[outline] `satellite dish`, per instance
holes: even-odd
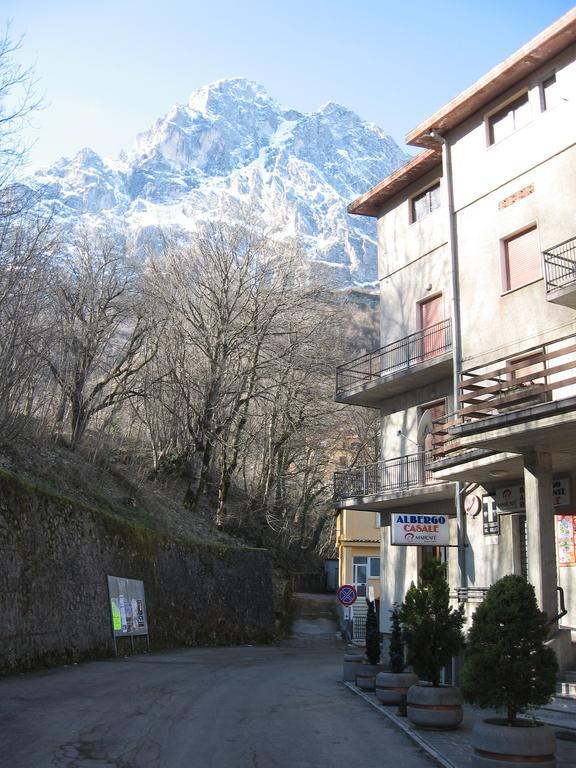
[[[417,442],[420,448],[424,450],[426,436],[433,434],[433,418],[431,409],[426,409],[422,414],[417,427]]]

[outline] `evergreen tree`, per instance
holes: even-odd
[[[449,589],[446,577],[446,566],[435,559],[427,559],[420,570],[420,585],[411,584],[400,611],[400,619],[403,629],[403,635],[407,648],[407,660],[419,677],[427,680],[435,686],[440,685],[440,674],[443,667],[448,664],[463,645],[462,627],[464,622],[463,607],[455,610],[449,606]]]
[[[367,600],[368,612],[366,622],[366,655],[369,663],[375,665],[379,663],[380,659],[380,639],[378,621],[374,601]]]
[[[475,612],[468,639],[468,644],[461,676],[461,685],[465,698],[483,708],[506,709],[508,724],[515,725],[518,714],[531,707],[547,703],[555,689],[556,658],[554,652],[543,644],[547,636],[546,615],[538,609],[534,588],[520,576],[509,575],[502,578],[490,587],[484,601]]]
[[[389,650],[390,670],[394,673],[401,673],[405,668],[405,646],[402,636],[402,632],[400,620],[400,606],[395,605],[391,613],[391,621],[392,625]]]

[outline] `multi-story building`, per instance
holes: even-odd
[[[335,503],[341,509],[380,513],[381,581],[381,630],[389,631],[389,608],[403,599],[424,558],[435,555],[447,561],[452,598],[466,604],[468,616],[493,582],[507,573],[524,574],[534,586],[541,608],[549,615],[552,641],[563,668],[572,664],[576,630],[576,10],[571,11],[408,134],[407,143],[425,150],[350,205],[349,212],[377,219],[382,347],[337,369],[337,401],[379,409],[381,416],[381,462],[335,474]]]

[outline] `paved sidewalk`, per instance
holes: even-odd
[[[373,693],[368,693],[357,688],[353,683],[345,682],[344,686],[363,699],[402,730],[437,762],[444,768],[472,768],[471,732],[475,721],[491,714],[465,704],[463,722],[459,728],[453,731],[432,731],[417,729],[405,718],[398,715],[396,706],[383,706]],[[555,728],[557,736],[557,768],[576,768],[576,717],[569,726],[557,724]],[[568,738],[560,738],[564,734]]]

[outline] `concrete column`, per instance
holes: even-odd
[[[528,561],[528,579],[534,587],[539,606],[551,618],[557,614],[557,579],[552,482],[552,469],[551,454],[543,452],[535,451],[524,455],[524,473],[526,516]]]

